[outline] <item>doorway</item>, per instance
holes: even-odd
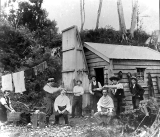
[[[104,86],[104,68],[94,68],[96,76],[96,80],[101,83],[102,86]]]

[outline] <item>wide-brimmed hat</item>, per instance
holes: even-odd
[[[54,78],[48,78],[48,82],[54,82]]]
[[[137,81],[137,78],[134,76],[132,76],[131,79],[133,79]]]
[[[80,80],[75,81],[78,83],[79,81],[82,85],[82,81]]]
[[[118,80],[116,81],[120,80],[119,77],[115,76],[111,76],[109,79],[112,81],[113,80]]]
[[[95,77],[96,79],[96,75],[91,75],[91,78]]]

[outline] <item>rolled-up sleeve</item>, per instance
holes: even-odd
[[[117,85],[117,89],[123,89],[123,85],[120,83],[118,84]]]
[[[102,88],[101,83],[99,81],[98,84],[99,88]]]
[[[82,86],[81,95],[85,94],[84,93],[84,88]]]
[[[89,92],[92,93],[92,84],[90,82],[89,87]]]
[[[54,107],[55,111],[58,111],[58,107],[57,100],[59,98],[56,98],[54,103]]]
[[[1,98],[0,101],[2,105],[7,105],[7,103],[5,99],[6,98]]]
[[[71,109],[70,100],[67,96],[66,108],[66,110],[70,113],[71,113]]]

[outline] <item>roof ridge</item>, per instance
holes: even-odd
[[[160,52],[156,50],[152,49],[148,47],[144,47],[155,52],[160,54]]]

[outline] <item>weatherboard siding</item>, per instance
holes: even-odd
[[[144,86],[145,84],[144,90],[145,88],[144,98],[148,98],[149,97],[148,92],[148,73],[150,73],[151,74],[154,90],[155,95],[157,96],[158,94],[157,77],[158,75],[160,78],[160,61],[151,61],[145,60],[141,61],[135,60],[121,60],[115,59],[117,60],[113,60],[113,71],[116,76],[120,70],[123,74],[123,78],[119,81],[124,85],[124,89],[126,98],[126,103],[128,104],[132,104],[131,100],[132,98],[129,88],[129,82],[127,77],[127,73],[129,72],[134,75],[135,75],[137,71],[136,68],[146,68],[145,71],[145,79]]]
[[[104,83],[107,84],[108,82],[108,69],[109,63],[107,62],[103,59],[94,53],[85,48],[84,47],[85,56],[86,58],[89,71],[90,74],[95,74],[94,68],[104,68]]]

